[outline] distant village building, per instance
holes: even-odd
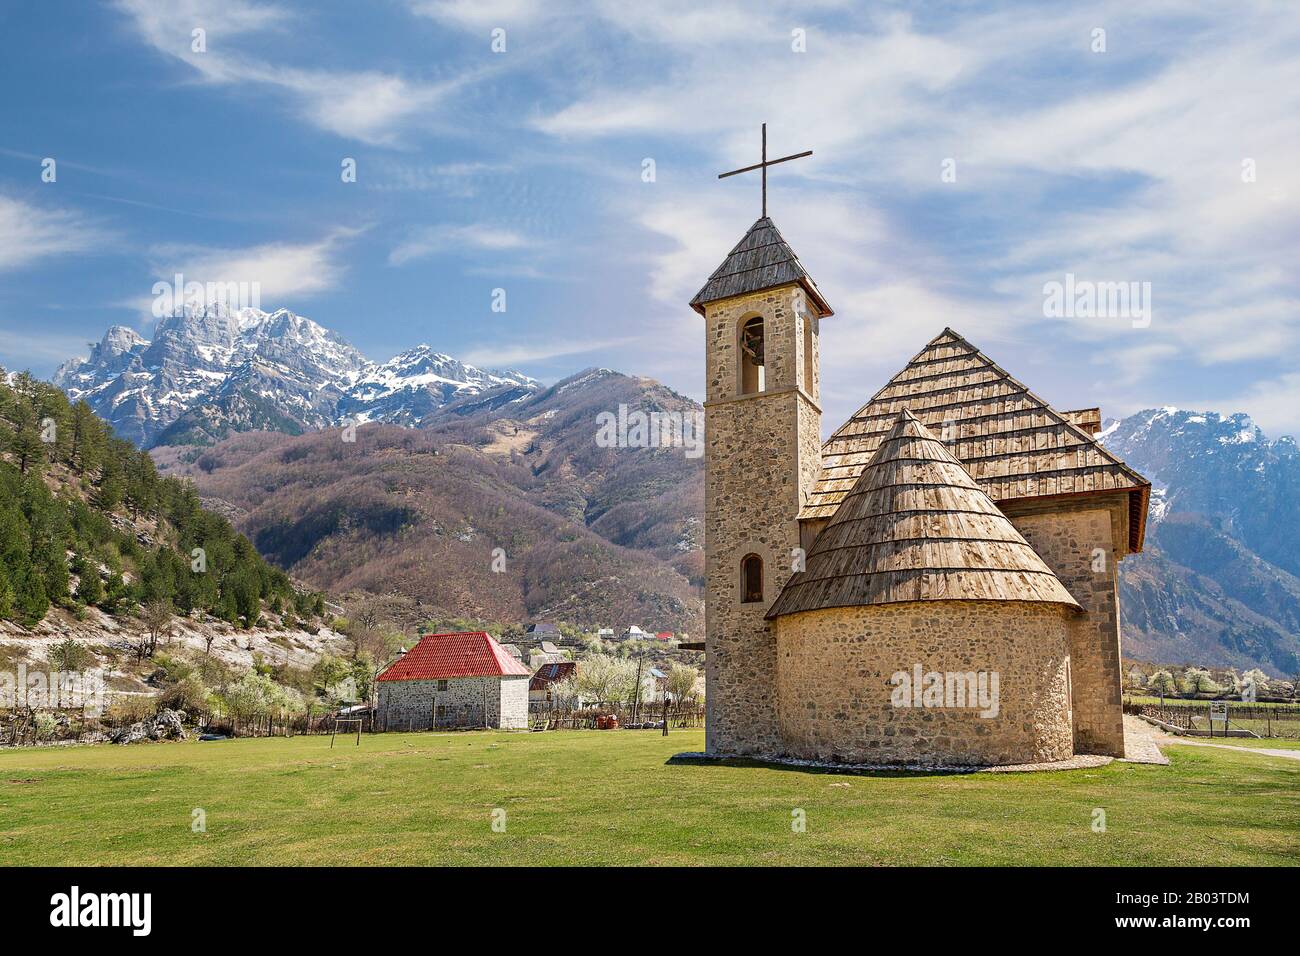
[[[537,648],[529,649],[529,665],[531,670],[535,671],[545,664],[562,662],[568,659],[565,654],[557,645],[550,641],[542,641]]]
[[[552,623],[544,622],[539,622],[527,625],[525,632],[528,637],[534,640],[548,640],[557,641],[562,639],[562,634],[558,626]]]
[[[654,635],[657,640],[666,641],[673,640],[675,636],[673,632],[661,631]]]
[[[647,672],[643,685],[642,701],[662,705],[667,688],[668,674],[656,667],[650,667]]]
[[[517,644],[511,643],[501,644],[502,648],[514,658],[522,662],[524,657],[523,652]]]
[[[630,625],[621,636],[621,640],[647,640],[651,638],[651,634],[643,630],[638,625]]]
[[[427,635],[377,677],[379,727],[386,730],[429,729],[444,727],[527,729],[528,684],[532,673],[484,631]]]
[[[612,628],[600,628],[597,633],[598,639],[602,641],[611,641],[615,639],[615,630]]]
[[[576,675],[578,664],[572,661],[563,661],[542,664],[533,675],[529,682],[528,695],[529,703],[541,703],[552,699],[551,692],[552,685]]]

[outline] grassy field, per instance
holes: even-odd
[[[0,751],[0,864],[994,864],[1214,864],[1241,865],[1295,864],[1300,858],[1300,762],[1209,748],[1170,747],[1171,767],[1114,763],[1104,768],[1051,773],[954,775],[824,773],[743,764],[668,764],[673,752],[702,749],[703,733],[588,732],[535,733],[383,734],[330,750],[328,737]],[[1094,807],[1106,810],[1106,832],[1092,831]],[[806,833],[792,832],[792,810],[806,813]],[[206,832],[191,831],[195,807],[206,813]],[[493,812],[505,810],[505,832],[493,832]]]

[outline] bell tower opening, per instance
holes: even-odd
[[[764,320],[762,316],[754,316],[744,322],[740,329],[739,340],[741,360],[740,365],[740,395],[756,394],[765,390],[766,380],[764,362]]]

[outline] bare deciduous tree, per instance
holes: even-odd
[[[137,643],[137,657],[142,660],[153,656],[157,649],[159,639],[170,633],[170,627],[173,615],[173,609],[170,601],[164,598],[157,598],[146,603],[142,609],[142,619],[147,629],[147,638]]]

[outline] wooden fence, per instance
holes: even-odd
[[[616,717],[619,728],[662,728],[664,717],[663,705],[644,704],[635,710],[626,706],[611,706],[593,707],[576,710],[564,710],[545,708],[530,709],[529,721],[531,726],[538,729],[567,730],[602,729],[599,725],[605,723],[602,718]],[[704,727],[705,709],[701,704],[689,703],[684,705],[669,705],[667,717],[669,729],[685,729]]]
[[[1300,738],[1300,709],[1234,702],[1215,702],[1227,705],[1227,729],[1247,730],[1261,737]],[[1211,702],[1189,703],[1162,707],[1147,705],[1125,705],[1125,712],[1151,717],[1185,730],[1221,730],[1225,725],[1220,721],[1211,722]]]

